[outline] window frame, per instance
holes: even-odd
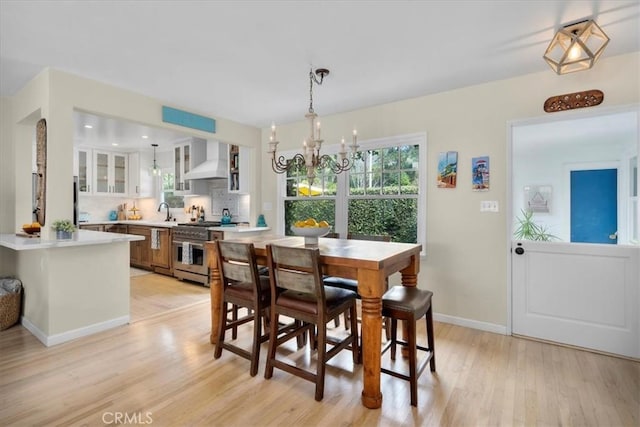
[[[427,133],[410,134],[359,141],[359,151],[363,151],[375,149],[381,149],[405,145],[419,145],[418,188],[417,201],[418,205],[417,218],[417,244],[422,244],[422,254],[424,255],[426,243],[426,224],[427,212],[426,199],[428,176],[427,153]],[[348,203],[351,198],[381,198],[385,199],[394,198],[409,198],[413,195],[390,195],[378,196],[374,195],[360,196],[349,196],[349,171],[337,174],[337,183],[335,201],[335,209],[336,215],[334,227],[334,232],[338,233],[343,237],[347,235],[348,217]],[[286,200],[305,200],[307,196],[286,197],[286,174],[280,174],[277,178],[277,195],[279,214],[277,218],[277,229],[280,234],[285,234],[284,213]],[[323,145],[322,154],[337,154],[341,144]],[[296,149],[278,152],[286,158],[292,158],[299,150]],[[314,196],[313,200],[331,199],[335,196]]]

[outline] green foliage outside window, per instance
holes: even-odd
[[[317,221],[326,220],[333,226],[335,215],[335,201],[332,199],[311,199],[305,200],[285,200],[285,235],[292,235],[290,227],[294,222],[302,219],[306,219],[311,217],[316,219]]]
[[[390,235],[393,242],[417,243],[417,214],[418,210],[417,199],[350,199],[349,204],[348,232],[359,234],[382,235]]]
[[[173,192],[174,186],[174,182],[175,178],[173,173],[162,173],[162,201],[166,202],[170,208],[184,208],[184,196],[175,196]]]

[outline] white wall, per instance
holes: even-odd
[[[428,132],[428,176],[423,178],[427,183],[426,258],[422,260],[418,286],[434,291],[434,312],[451,321],[473,321],[478,326],[493,330],[503,330],[507,321],[507,261],[508,247],[506,202],[507,198],[507,122],[544,115],[542,108],[544,101],[551,96],[591,89],[601,89],[605,95],[603,106],[637,103],[640,99],[639,76],[640,53],[602,59],[592,70],[561,76],[547,70],[542,72],[383,105],[332,116],[321,116],[325,144],[336,142],[355,125],[362,140],[419,132]],[[457,189],[436,189],[437,154],[446,151],[459,151]],[[273,204],[274,210],[264,212],[268,224],[276,224],[281,211],[276,199],[276,176],[270,169],[269,158],[263,153],[262,200]],[[471,187],[471,157],[490,155],[491,169],[491,189],[487,192],[472,192]],[[286,126],[278,125],[278,139],[282,150],[297,149],[307,131],[305,121],[300,121]],[[481,213],[478,208],[482,199],[499,201],[500,213]],[[270,129],[262,129],[262,153],[266,152]],[[316,106],[317,112],[322,115],[322,103]]]

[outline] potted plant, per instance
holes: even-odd
[[[555,240],[559,240],[559,238],[549,233],[546,226],[537,224],[533,220],[533,211],[521,210],[523,217],[517,217],[518,225],[514,233],[514,237],[519,240],[549,241]]]
[[[76,229],[75,225],[69,220],[57,220],[53,222],[52,228],[56,231],[56,239],[72,239],[72,234]]]

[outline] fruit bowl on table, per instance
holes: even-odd
[[[291,230],[296,236],[300,236],[304,237],[305,241],[305,245],[318,245],[318,238],[323,236],[329,233],[331,227],[301,227],[291,226]]]

